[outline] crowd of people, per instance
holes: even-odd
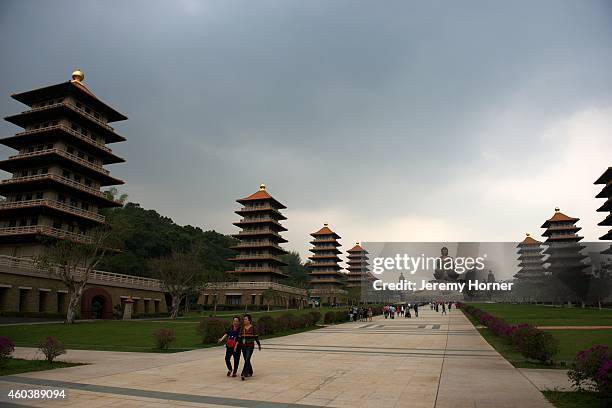
[[[362,307],[352,306],[349,310],[349,320],[354,322],[361,321],[361,322],[372,321],[373,311],[371,307]]]
[[[400,304],[398,305],[390,304],[383,306],[383,314],[386,319],[395,319],[395,317],[399,317],[410,318],[414,317],[418,318],[419,314],[419,307],[429,305],[431,310],[445,314],[450,311],[454,303],[455,302],[450,302],[436,301],[438,302],[420,303],[418,302],[414,303]]]

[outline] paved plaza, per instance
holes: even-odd
[[[62,360],[92,363],[88,365],[0,378],[0,405],[10,403],[16,406],[127,407],[147,406],[242,407],[474,407],[551,407],[525,372],[515,368],[492,349],[463,315],[456,309],[446,316],[422,308],[419,318],[390,320],[378,317],[371,322],[349,323],[326,327],[318,330],[262,341],[263,350],[253,356],[254,376],[243,383],[239,378],[226,378],[223,349],[219,347],[169,354],[69,350]],[[52,402],[39,400],[7,400],[8,389],[29,389],[58,388],[67,390],[68,400]],[[18,348],[16,357],[34,357],[34,349]]]

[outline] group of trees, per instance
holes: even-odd
[[[45,242],[46,250],[37,260],[38,264],[57,276],[65,283],[69,291],[67,323],[74,322],[90,273],[95,269],[124,274],[160,279],[172,300],[170,307],[172,317],[176,318],[182,303],[188,308],[189,302],[197,297],[206,283],[232,280],[225,272],[234,268],[234,264],[226,260],[235,253],[230,247],[237,243],[237,239],[212,231],[204,231],[198,227],[177,225],[172,219],[162,216],[155,211],[143,209],[139,204],[127,202],[122,207],[102,210],[108,225],[89,231],[91,242],[78,244],[65,240],[49,240]],[[287,265],[282,268],[289,276],[287,284],[299,287],[307,287],[306,270],[297,251],[282,256]],[[109,197],[125,203],[127,196],[117,196],[116,189],[105,192]],[[269,293],[265,297],[272,300],[274,294]]]

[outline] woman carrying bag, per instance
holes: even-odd
[[[239,343],[240,329],[240,316],[234,316],[232,320],[232,324],[224,335],[217,342],[222,343],[227,337],[225,359],[226,365],[228,369],[227,376],[236,377],[240,359],[240,347]],[[234,365],[232,370],[231,358],[233,357]]]

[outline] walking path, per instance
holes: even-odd
[[[263,350],[254,354],[253,362],[255,375],[242,383],[239,378],[226,378],[222,348],[210,348],[170,354],[70,350],[62,359],[92,364],[0,378],[0,406],[17,406],[126,407],[148,406],[239,407],[405,407],[470,408],[551,407],[533,383],[488,345],[460,311],[454,310],[447,316],[423,309],[419,318],[386,320],[380,317],[369,323],[349,323],[262,341]],[[65,401],[33,400],[9,400],[6,396],[10,389],[46,389],[51,388],[65,389],[68,397]],[[34,357],[34,349],[18,348],[16,357]]]

